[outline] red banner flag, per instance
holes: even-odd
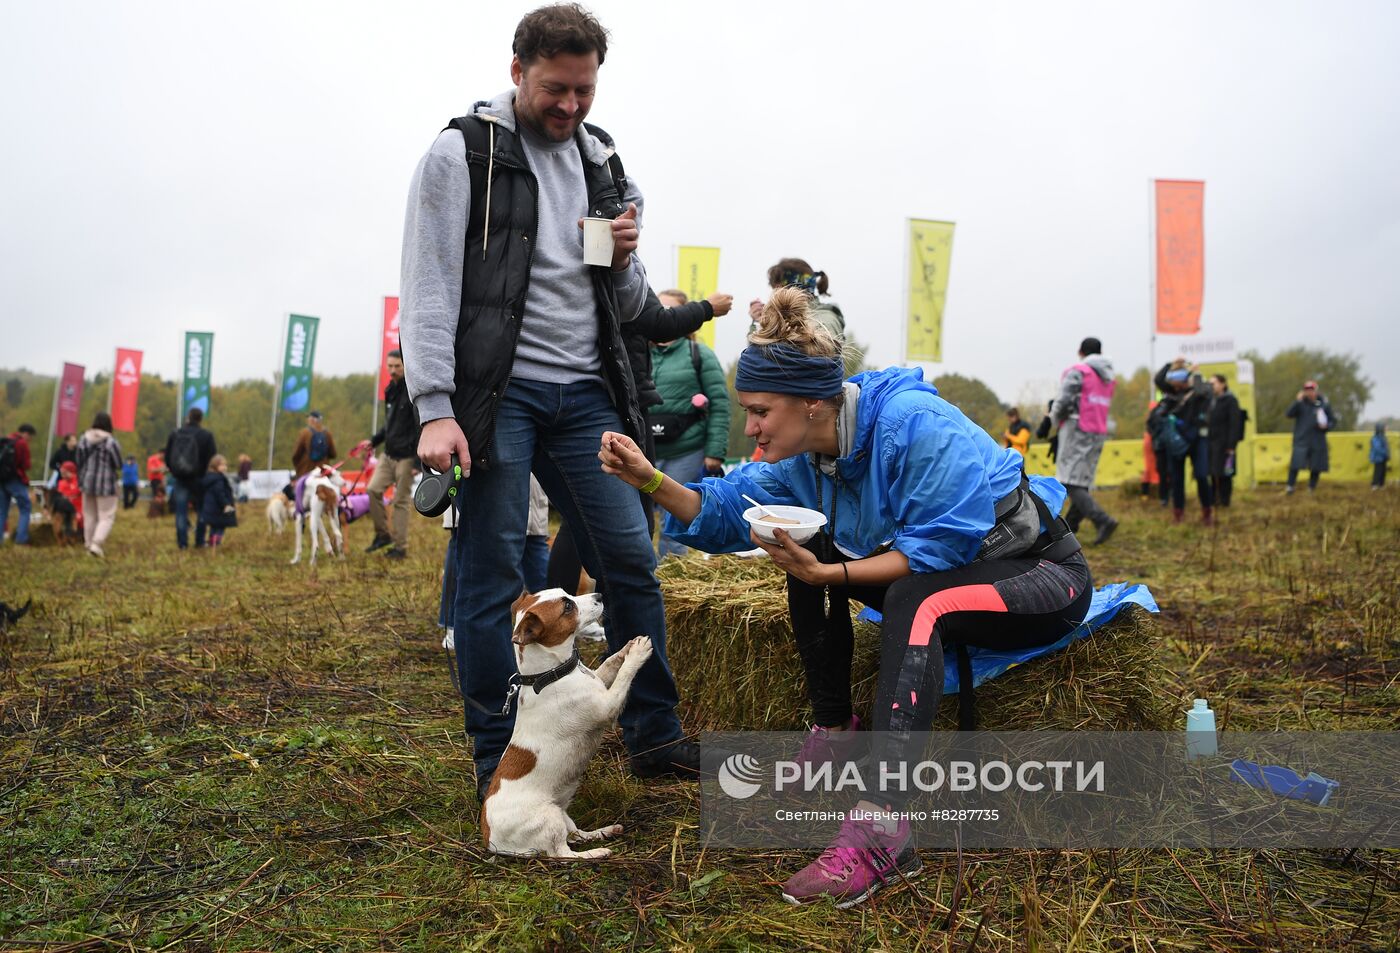
[[[381,337],[381,356],[378,386],[378,393],[381,397],[389,382],[387,363],[389,351],[399,349],[399,298],[386,296],[383,300],[383,327]]]
[[[136,411],[138,399],[140,379],[140,371],[143,353],[137,350],[118,348],[116,352],[116,364],[111,393],[111,415],[114,429],[118,431],[134,431],[136,427]]]
[[[77,432],[80,407],[84,385],[85,366],[65,363],[59,380],[56,407],[56,434],[63,435]]]
[[[1156,328],[1157,333],[1187,335],[1199,333],[1204,280],[1203,203],[1204,182],[1200,181],[1157,180],[1155,184],[1156,196],[1156,251],[1157,269]]]

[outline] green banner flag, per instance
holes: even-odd
[[[213,332],[186,332],[183,355],[183,384],[181,390],[180,420],[184,421],[190,409],[197,408],[207,416],[210,409],[210,373]]]
[[[304,411],[310,407],[314,354],[319,318],[292,314],[288,323],[281,389],[281,409],[287,411]]]

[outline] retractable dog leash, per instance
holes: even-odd
[[[425,466],[425,472],[414,494],[414,506],[420,514],[427,517],[437,517],[442,515],[455,500],[463,477],[463,470],[458,457],[455,453],[451,455],[449,471],[437,472]]]

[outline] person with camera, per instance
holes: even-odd
[[[656,468],[682,485],[707,475],[722,475],[729,435],[730,410],[727,381],[722,366],[711,348],[691,336],[655,343],[651,349],[655,383],[662,402],[650,412],[652,437],[654,441]],[[684,555],[689,549],[662,533],[658,541],[659,556]],[[660,299],[668,308],[686,304],[686,297],[681,291],[672,290],[660,293]]]
[[[1195,365],[1188,365],[1183,357],[1162,366],[1154,377],[1154,383],[1163,395],[1154,411],[1154,443],[1161,446],[1169,474],[1173,523],[1184,521],[1186,462],[1190,460],[1202,512],[1202,523],[1208,526],[1213,524],[1214,494],[1210,479],[1208,424],[1211,390],[1204,382]]]
[[[1329,457],[1327,434],[1336,424],[1336,417],[1329,402],[1319,392],[1316,380],[1307,380],[1286,412],[1286,416],[1294,421],[1292,451],[1285,492],[1290,495],[1294,492],[1299,471],[1306,468],[1309,472],[1308,490],[1315,493],[1321,474],[1329,470]]]

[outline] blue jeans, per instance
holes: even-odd
[[[1190,459],[1193,476],[1197,485],[1198,498],[1203,507],[1212,507],[1214,504],[1212,487],[1209,478],[1209,449],[1207,441],[1198,436],[1193,439],[1189,438],[1188,451],[1185,456],[1170,459],[1170,492],[1173,506],[1177,509],[1184,509],[1186,492],[1185,476],[1187,459]]]
[[[548,588],[547,575],[550,556],[550,549],[547,536],[527,536],[521,563],[521,571],[526,591],[535,592]],[[450,533],[444,559],[444,569],[438,623],[441,628],[453,627],[453,617],[455,613],[456,583],[457,572],[455,535]]]
[[[606,606],[605,628],[609,650],[615,652],[636,635],[650,635],[656,651],[637,675],[620,720],[625,743],[634,754],[643,754],[681,739],[682,731],[675,709],[679,697],[666,657],[664,605],[654,571],[656,562],[635,488],[601,471],[597,455],[604,430],[621,431],[620,419],[599,379],[562,385],[511,379],[499,403],[490,469],[474,469],[458,496],[460,520],[456,542],[457,588],[453,618],[458,669],[464,693],[492,715],[465,704],[465,730],[473,738],[478,780],[492,774],[512,734],[515,713],[500,717],[509,677],[517,672],[511,641],[511,606],[522,590],[521,559],[525,545],[531,471],[572,529],[584,566],[597,582]]]
[[[701,477],[704,464],[704,447],[690,453],[669,457],[661,456],[662,450],[658,448],[658,457],[653,465],[667,476],[682,484],[698,481]],[[661,558],[670,555],[681,556],[688,552],[689,548],[672,540],[663,533],[658,538],[658,551]]]
[[[538,592],[547,588],[547,575],[550,551],[547,536],[538,536],[532,535],[526,537],[525,546],[522,558],[521,570],[525,591]]]
[[[202,493],[198,486],[192,486],[179,479],[172,478],[170,482],[170,503],[174,511],[176,526],[177,545],[179,549],[186,549],[188,545],[189,521],[189,506],[193,504],[197,514],[202,510]],[[195,544],[197,548],[204,547],[207,524],[197,517],[196,521]]]
[[[28,487],[24,482],[16,478],[0,485],[0,527],[7,526],[11,502],[12,499],[18,507],[17,527],[11,538],[15,544],[27,544],[29,540],[29,528],[31,516],[31,504]]]

